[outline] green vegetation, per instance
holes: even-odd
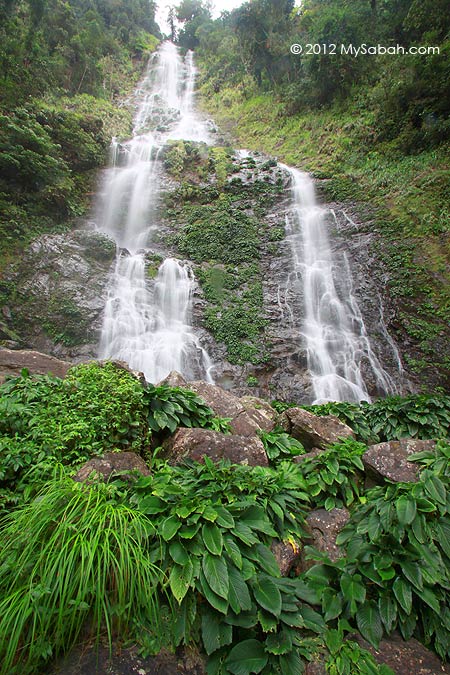
[[[61,3],[57,0],[22,0],[0,3],[0,61],[1,65],[0,126],[1,173],[0,188],[0,256],[14,252],[39,233],[68,226],[74,217],[85,213],[88,207],[87,193],[92,189],[95,169],[105,164],[106,152],[112,136],[128,136],[131,126],[131,112],[114,104],[118,97],[130,92],[139,75],[141,57],[157,48],[158,40],[152,33],[159,34],[154,18],[155,5],[141,0],[132,3],[118,2],[113,7],[100,2],[86,3],[82,0]]]
[[[208,148],[202,144],[179,141],[170,145],[164,159],[167,170],[176,178],[183,176],[183,183],[166,196],[168,222],[177,224],[177,229],[170,239],[181,255],[195,262],[195,273],[202,287],[207,304],[204,314],[204,324],[217,341],[226,344],[228,361],[238,364],[249,363],[255,365],[264,363],[268,357],[262,285],[262,274],[259,262],[266,247],[276,244],[284,230],[265,224],[264,216],[280,195],[282,188],[278,177],[271,175],[274,165],[270,162],[260,162],[257,167],[253,159],[233,159],[230,149],[219,147]],[[248,182],[236,175],[240,171],[247,171],[252,180]]]
[[[448,358],[450,316],[448,223],[449,145],[449,18],[445,2],[419,2],[415,0],[391,0],[387,2],[349,2],[309,0],[294,8],[293,1],[255,0],[214,21],[205,19],[196,31],[197,51],[202,67],[202,102],[222,128],[232,133],[242,147],[265,151],[324,180],[319,185],[328,199],[351,203],[377,236],[372,239],[373,251],[379,263],[379,283],[384,287],[388,270],[387,290],[397,313],[390,329],[396,331],[409,370],[433,381],[448,382],[450,364]],[[341,45],[398,45],[406,50],[419,45],[439,47],[440,52],[424,55],[398,54],[354,56],[341,53]],[[290,54],[291,43],[303,45],[302,55]],[[306,45],[327,45],[328,51],[310,48]],[[329,45],[337,44],[336,54],[329,53]]]
[[[162,572],[152,563],[146,551],[151,534],[150,523],[146,517],[128,505],[124,493],[114,485],[96,483],[87,487],[75,482],[61,472],[35,500],[1,522],[2,554],[0,640],[0,674],[5,675],[16,673],[32,673],[51,657],[66,651],[77,642],[88,618],[96,640],[106,630],[109,640],[118,630],[122,634],[137,622],[150,623],[157,632],[161,621],[157,591]]]
[[[448,493],[450,446],[441,442],[434,453],[422,453],[412,456],[413,460],[429,464],[421,472],[419,482],[376,487],[366,493],[367,503],[356,508],[349,523],[338,536],[338,542],[345,545],[346,557],[334,564],[325,559],[304,575],[314,589],[321,594],[323,610],[335,620],[339,617],[355,619],[360,632],[372,645],[377,645],[383,634],[398,629],[405,640],[417,634],[425,644],[432,646],[443,659],[449,656],[450,617],[448,612],[450,555],[449,539]]]
[[[68,651],[80,638],[108,642],[129,640],[146,656],[189,643],[207,655],[209,675],[290,675],[301,672],[308,661],[324,658],[329,672],[338,675],[392,675],[387,666],[377,666],[371,655],[346,637],[358,631],[374,645],[397,627],[406,638],[413,635],[445,657],[448,647],[449,534],[448,497],[450,446],[445,441],[411,458],[421,465],[418,483],[388,483],[367,490],[361,456],[367,446],[350,438],[296,464],[291,458],[304,452],[302,445],[282,431],[261,434],[273,467],[252,467],[208,460],[171,466],[154,452],[151,475],[130,480],[117,475],[83,485],[69,478],[86,456],[116,449],[133,449],[144,456],[180,424],[226,431],[227,420],[218,419],[196,394],[180,388],[147,386],[114,363],[91,364],[73,367],[66,380],[25,374],[0,386],[1,432],[0,466],[4,511],[0,524],[3,545],[0,554],[0,675],[35,675],[53,658]],[[274,541],[288,541],[297,547],[309,542],[303,521],[311,508],[348,507],[352,517],[340,536],[344,557],[334,563],[310,547],[309,555],[318,562],[301,576],[282,577],[271,547]],[[384,413],[386,420],[422,417],[424,424],[415,428],[415,435],[437,434],[436,409],[442,421],[449,410],[448,401],[418,397],[406,401],[392,398]],[[350,408],[346,417],[354,416],[356,429],[362,423]]]
[[[316,415],[335,415],[354,430],[358,439],[364,442],[378,442],[394,440],[407,437],[417,437],[423,439],[446,437],[450,426],[450,397],[442,394],[429,395],[425,394],[414,394],[403,398],[399,396],[393,396],[378,400],[370,404],[363,402],[356,404],[345,402],[337,402],[303,407]],[[275,404],[276,408],[280,411],[292,404]]]

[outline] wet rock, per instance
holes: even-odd
[[[298,563],[301,551],[300,545],[294,542],[288,541],[273,541],[270,548],[276,559],[282,576],[287,576],[297,563]]]
[[[114,474],[125,472],[130,474],[135,471],[145,476],[151,475],[145,462],[140,456],[133,452],[122,452],[116,453],[112,452],[108,452],[101,458],[92,458],[82,466],[74,477],[74,480],[78,482],[85,482],[91,480],[96,477],[103,477],[106,481]]]
[[[450,675],[450,667],[446,664],[442,664],[439,659],[434,653],[427,649],[415,639],[404,641],[399,634],[395,634],[381,641],[377,651],[358,634],[350,636],[355,640],[364,648],[371,652],[378,664],[386,664],[394,671],[395,675],[440,675],[438,674]]]
[[[249,415],[255,419],[261,428],[265,431],[272,431],[275,426],[275,424],[278,414],[274,408],[266,401],[260,398],[254,396],[250,396],[246,396],[240,397],[240,401]]]
[[[161,386],[166,385],[171,387],[175,387],[190,388],[187,382],[182,375],[178,372],[174,370],[169,373],[165,378],[156,384],[156,386]]]
[[[321,454],[324,450],[320,448],[313,448],[312,450],[306,453],[299,455],[293,457],[292,460],[294,463],[300,464],[304,461],[308,459],[312,459],[316,457]]]
[[[84,644],[74,649],[56,665],[51,669],[47,668],[44,675],[205,675],[206,671],[203,657],[193,650],[186,647],[177,650],[177,655],[164,651],[153,657],[140,657],[136,647],[125,648],[120,645],[114,644],[110,654],[108,646],[101,645],[97,650],[94,646],[87,646]]]
[[[221,417],[230,418],[230,428],[233,433],[240,436],[255,436],[261,429],[272,431],[274,424],[262,410],[246,407],[238,397],[225,390],[218,386],[202,381],[194,381],[187,384],[187,388],[193,391],[203,399],[216,415]]]
[[[354,437],[353,431],[336,417],[332,415],[329,415],[320,417],[300,408],[290,408],[280,415],[278,422],[281,427],[304,445],[305,449],[312,449],[313,447],[324,448],[344,438]]]
[[[188,388],[193,391],[202,398],[217,416],[229,418],[233,418],[245,410],[238,397],[216,385],[211,384],[204,381],[193,381],[188,383]]]
[[[434,440],[400,439],[402,440],[386,442],[370,446],[366,452],[362,455],[362,460],[368,475],[378,481],[387,479],[394,482],[418,482],[420,465],[416,463],[408,461],[408,457],[412,454],[434,448],[435,444]]]
[[[6,376],[19,376],[22,369],[27,368],[31,374],[51,374],[57,377],[64,378],[68,370],[73,364],[39,352],[30,350],[20,350],[0,349],[0,382],[4,380]]]
[[[216,461],[225,458],[234,463],[255,466],[268,466],[268,460],[261,440],[256,437],[247,437],[236,435],[225,435],[218,432],[197,428],[180,428],[163,444],[169,463],[177,464],[186,459],[201,461],[205,455]]]
[[[311,545],[323,552],[333,561],[337,561],[343,554],[336,542],[336,537],[349,520],[350,515],[347,509],[338,509],[336,508],[329,511],[322,509],[318,509],[309,513],[306,519],[307,528],[309,531],[311,539]],[[305,571],[314,565],[314,560],[307,560],[302,556],[300,562],[300,571]]]
[[[20,335],[23,344],[62,358],[81,359],[95,358],[101,329],[109,274],[116,250],[115,243],[106,236],[92,230],[84,229],[60,234],[42,235],[31,243],[19,262],[6,271],[7,280],[15,289],[15,304],[10,306],[12,318],[8,319],[8,326]]]

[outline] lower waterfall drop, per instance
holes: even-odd
[[[116,264],[114,286],[116,293],[110,295],[105,308],[104,324],[100,347],[100,355],[104,358],[114,358],[125,361],[134,370],[142,371],[148,381],[156,383],[173,370],[180,372],[188,379],[195,379],[204,376],[208,382],[213,382],[211,375],[213,364],[190,325],[191,300],[195,284],[191,270],[173,258],[167,258],[160,267],[151,291],[147,285],[144,254],[128,255],[122,253]]]
[[[307,174],[285,165],[280,165],[290,174],[292,182],[293,206],[291,217],[287,217],[286,226],[287,238],[292,249],[293,269],[289,278],[297,287],[296,291],[303,293],[304,311],[302,334],[305,341],[308,367],[311,377],[315,404],[330,401],[370,401],[362,370],[363,366],[371,372],[381,395],[396,393],[396,389],[392,379],[382,366],[372,348],[358,303],[353,293],[351,273],[347,261],[339,272],[335,269],[324,218],[326,211],[317,204],[313,181]],[[338,278],[340,288],[345,290],[338,293]]]

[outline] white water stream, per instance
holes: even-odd
[[[191,325],[192,299],[195,283],[192,272],[188,266],[173,258],[167,258],[160,267],[153,285],[146,274],[146,250],[158,225],[158,207],[160,174],[161,170],[159,156],[164,144],[172,138],[209,142],[209,133],[205,125],[195,114],[193,107],[195,71],[191,52],[183,62],[174,44],[164,43],[150,61],[146,75],[135,93],[136,110],[132,139],[122,144],[112,143],[112,165],[107,174],[98,210],[98,220],[101,229],[114,238],[119,248],[115,269],[109,288],[100,343],[100,357],[124,360],[132,368],[143,372],[148,381],[157,382],[173,370],[179,371],[188,379],[202,378],[212,382],[211,372],[213,364]]]
[[[332,256],[325,220],[326,210],[317,205],[312,178],[296,169],[281,165],[290,174],[292,182],[293,209],[286,221],[286,230],[292,253],[292,269],[289,280],[293,292],[303,294],[304,314],[302,332],[306,347],[308,364],[316,403],[328,401],[353,401],[370,400],[363,374],[370,374],[380,395],[395,392],[395,385],[373,351],[359,306],[353,293],[351,272],[346,259],[338,270]]]

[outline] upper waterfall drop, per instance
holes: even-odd
[[[100,357],[124,360],[133,368],[142,371],[149,381],[157,382],[176,369],[189,379],[202,378],[212,382],[212,362],[191,325],[192,303],[195,282],[191,269],[174,258],[167,258],[160,267],[153,285],[146,274],[146,250],[158,226],[158,208],[161,172],[160,154],[167,140],[175,138],[209,142],[209,133],[204,122],[196,116],[193,105],[195,70],[191,52],[183,62],[175,45],[165,42],[152,56],[145,76],[135,92],[136,111],[131,139],[119,145],[114,140],[112,150],[112,164],[107,173],[99,203],[97,220],[102,230],[114,238],[119,249],[106,303],[99,351]]]
[[[365,382],[363,368],[370,370],[381,395],[396,393],[395,384],[382,366],[371,345],[360,309],[353,293],[351,272],[347,263],[337,270],[332,257],[325,220],[326,210],[317,204],[313,182],[309,175],[286,165],[279,165],[291,175],[293,203],[292,210],[286,221],[286,230],[292,253],[292,276],[291,283],[297,286],[296,291],[303,294],[304,314],[302,333],[306,347],[308,368],[310,372],[315,403],[330,401],[371,401]]]

